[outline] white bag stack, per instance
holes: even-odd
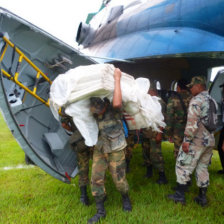
[[[109,64],[93,64],[95,65],[81,66],[70,70],[64,74],[59,75],[54,81],[51,86],[50,93],[50,107],[56,119],[59,120],[58,112],[59,108],[63,106],[66,108],[65,113],[73,117],[74,122],[85,140],[85,145],[92,146],[96,144],[98,136],[98,128],[96,122],[89,109],[89,98],[93,96],[102,97],[100,98],[106,97],[110,100],[112,99],[114,86],[114,80],[113,76],[115,67]],[[165,125],[163,116],[161,112],[161,107],[157,97],[152,97],[147,94],[149,87],[149,80],[144,78],[135,79],[128,74],[122,73],[121,82],[122,97],[125,114],[133,119],[127,120],[128,124],[130,130],[151,127],[155,130],[159,131],[160,126],[164,127]]]

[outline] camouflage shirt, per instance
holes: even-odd
[[[189,142],[198,146],[198,147],[203,146],[207,147],[208,146],[213,146],[215,145],[214,134],[210,133],[204,126],[201,121],[201,118],[204,117],[207,112],[209,106],[207,98],[208,98],[208,91],[203,91],[197,95],[192,98],[189,105],[188,112],[187,122],[184,134],[185,136],[184,140],[185,142]]]
[[[166,117],[166,121],[167,127],[166,125],[165,133],[166,137],[169,137],[175,135],[182,137],[184,136],[184,131],[186,124],[187,112],[190,100],[191,100],[192,96],[190,92],[186,90],[184,90],[174,95],[169,98],[167,105]],[[181,97],[186,109],[186,111],[185,112],[181,102],[181,101],[177,94],[181,95],[179,96]]]
[[[100,150],[104,153],[110,153],[114,151],[119,151],[125,148],[127,144],[125,138],[121,117],[122,114],[120,110],[115,109],[110,105],[109,104],[104,113],[104,114],[96,116],[97,124],[98,122],[99,132],[98,141],[95,147],[96,150]]]

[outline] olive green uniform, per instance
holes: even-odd
[[[94,149],[93,156],[92,175],[91,179],[91,183],[92,195],[95,197],[96,201],[102,201],[106,194],[104,183],[105,183],[105,174],[108,167],[114,182],[116,186],[117,190],[123,194],[126,194],[129,190],[128,181],[127,183],[125,168],[126,168],[124,148],[127,146],[126,142],[122,124],[121,119],[121,115],[120,111],[116,110],[110,105],[108,105],[105,112],[101,115],[96,115],[96,119],[99,127],[99,132],[98,141]]]
[[[61,118],[61,123],[65,123],[66,124],[70,127],[72,132],[73,132],[69,140],[70,143],[73,150],[76,152],[78,165],[79,185],[80,187],[85,186],[89,184],[89,161],[92,157],[92,150],[91,148],[86,146],[83,138],[79,131],[74,124],[72,119],[70,116],[64,115]]]
[[[172,137],[174,144],[174,154],[175,158],[177,157],[179,150],[183,140],[185,127],[186,126],[187,116],[187,110],[189,105],[190,99],[191,101],[192,96],[190,92],[186,90],[183,90],[179,93],[177,93],[169,98],[167,105],[166,116],[166,123],[167,125],[164,132],[166,138]],[[181,98],[185,108],[185,111],[181,102]]]
[[[133,153],[133,149],[135,145],[135,141],[134,138],[136,134],[136,131],[134,130],[129,130],[128,133],[128,138],[126,138],[127,142],[127,147],[125,149],[125,157],[127,161],[130,161],[132,157]]]
[[[164,161],[161,148],[161,142],[156,142],[156,135],[159,134],[150,128],[148,129],[142,129],[142,150],[144,162],[147,167],[152,166],[157,169],[158,169],[159,172],[164,172]],[[165,111],[165,106],[166,108],[165,102],[161,99],[160,101],[162,109],[162,112],[164,115]]]

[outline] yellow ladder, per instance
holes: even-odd
[[[38,83],[38,81],[41,75],[51,86],[52,82],[36,65],[32,63],[32,61],[27,58],[13,43],[4,36],[1,38],[4,40],[5,44],[4,48],[0,57],[0,62],[2,62],[8,47],[10,47],[14,49],[18,54],[19,55],[17,67],[15,72],[14,76],[10,74],[3,69],[1,69],[2,74],[22,88],[27,92],[47,106],[49,107],[49,99],[47,100],[45,100],[36,94]],[[36,82],[32,90],[28,88],[28,87],[24,85],[18,80],[19,74],[19,68],[22,62],[22,60],[24,60],[37,72],[36,77]]]

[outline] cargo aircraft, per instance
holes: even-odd
[[[211,86],[210,91],[213,96],[219,105],[219,130],[221,127],[221,90],[218,86],[224,82],[224,1],[220,0],[137,0],[124,1],[108,0],[104,1],[98,13],[94,14],[89,14],[86,21],[80,23],[77,33],[76,38],[81,50],[85,55],[94,56],[100,62],[107,62],[112,63],[123,71],[136,77],[146,77],[157,83],[162,98],[166,101],[170,93],[175,89],[177,79],[184,78],[189,80],[196,75],[202,75],[206,76],[208,81],[207,85]],[[213,73],[215,67],[222,67],[218,75]],[[210,82],[214,77],[216,75],[214,82]]]
[[[5,120],[14,136],[28,157],[38,166],[53,177],[66,183],[70,183],[72,179],[78,172],[75,152],[70,147],[68,141],[69,137],[58,121],[54,117],[49,108],[49,91],[51,83],[60,74],[80,65],[88,65],[96,63],[112,63],[123,71],[135,77],[146,77],[159,83],[162,91],[174,90],[175,81],[182,77],[189,79],[195,75],[206,75],[209,81],[212,68],[224,65],[224,2],[220,0],[150,0],[148,1],[131,1],[127,4],[112,5],[113,1],[107,1],[105,6],[92,18],[89,24],[81,23],[77,32],[77,41],[80,46],[80,50],[75,49],[32,24],[5,9],[0,7],[0,107]],[[220,71],[212,85],[211,92],[216,98],[218,103],[221,102],[221,92],[218,86],[224,82],[224,72]]]

